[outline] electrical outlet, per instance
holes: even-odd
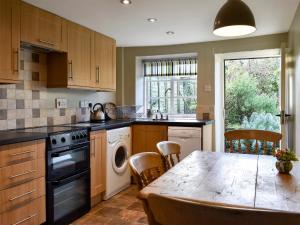
[[[84,104],[87,109],[89,106],[89,102],[87,100],[83,102],[85,103]]]
[[[60,99],[56,99],[56,108],[60,109],[61,108],[67,108],[67,99],[61,98]]]

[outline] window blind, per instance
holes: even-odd
[[[148,60],[144,60],[143,62],[144,72],[144,76],[146,77],[159,76],[186,76],[197,75],[198,66],[198,62],[197,58],[184,58],[180,59],[166,59]]]

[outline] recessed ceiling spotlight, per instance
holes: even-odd
[[[172,31],[167,31],[166,34],[169,35],[174,35],[176,33]]]
[[[132,3],[131,0],[121,0],[120,2],[125,5],[130,5]]]
[[[148,18],[147,21],[153,23],[157,22],[159,20],[156,18]]]

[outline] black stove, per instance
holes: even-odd
[[[26,132],[43,133],[47,135],[46,156],[46,196],[47,194],[46,203],[47,224],[69,224],[74,220],[83,215],[90,210],[90,146],[88,129],[85,127],[48,126],[50,127],[42,127],[22,129],[20,132]]]

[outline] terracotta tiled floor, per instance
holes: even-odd
[[[90,212],[73,223],[73,225],[147,225],[147,219],[145,213],[144,213],[142,204],[136,197],[138,191],[136,186],[132,186],[110,199],[102,202],[95,206]]]

